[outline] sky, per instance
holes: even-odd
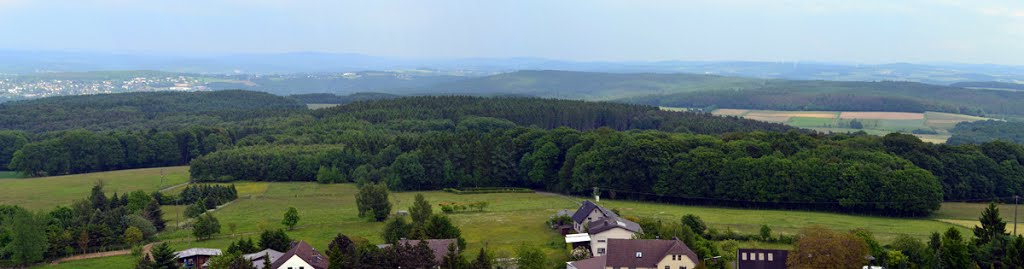
[[[810,61],[864,63],[910,62],[915,63],[946,62],[1024,65],[1024,1],[1020,0],[791,0],[770,1],[740,0],[641,0],[619,1],[591,0],[525,0],[505,1],[465,0],[352,1],[274,0],[0,0],[0,50],[49,50],[182,55],[301,52],[355,53],[406,58],[477,58],[535,57],[577,61],[652,61],[681,60]]]

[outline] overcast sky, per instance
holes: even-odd
[[[838,61],[864,63],[903,62],[952,62],[1024,65],[1024,0],[907,0],[777,1],[729,0],[664,1],[538,0],[493,1],[477,0],[451,1],[412,0],[408,1],[372,0],[348,1],[262,0],[0,0],[0,48],[24,50],[78,50],[108,52],[214,54],[314,51],[359,53],[372,55],[418,58],[493,57],[538,57],[569,60],[651,61],[666,60]]]

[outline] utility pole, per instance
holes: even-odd
[[[1014,235],[1017,235],[1017,224],[1018,226],[1017,217],[1018,212],[1017,214],[1018,209],[1019,201],[1018,201],[1020,197],[1019,195],[1015,195],[1014,198],[1015,198],[1014,203],[1015,201],[1014,212]]]

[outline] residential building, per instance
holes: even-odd
[[[681,241],[677,239],[668,240],[608,239],[607,255],[567,263],[567,269],[688,269],[695,268],[699,261],[698,256]]]
[[[786,261],[789,252],[785,250],[749,249],[737,249],[737,269],[783,269],[787,268]]]
[[[200,248],[192,248],[176,252],[175,253],[178,264],[187,269],[202,269],[208,267],[208,262],[212,256],[222,256],[222,251],[218,249]]]
[[[442,264],[444,257],[448,252],[448,248],[450,244],[455,244],[456,250],[458,253],[458,243],[457,239],[429,239],[425,240],[429,248],[433,251],[436,264]],[[399,240],[398,244],[408,244],[412,246],[415,246],[419,244],[421,240],[407,240],[403,239]]]
[[[599,206],[586,199],[573,215],[572,218],[574,223],[573,228],[579,233],[585,233],[588,223],[601,218],[610,217],[618,217],[618,215],[612,211]]]
[[[590,222],[589,232],[591,240],[590,246],[594,256],[600,256],[605,255],[609,240],[614,239],[632,239],[636,233],[642,233],[642,229],[639,224],[617,216],[601,218],[595,221]]]
[[[325,269],[329,266],[329,262],[326,256],[323,255],[310,245],[303,241],[299,241],[292,243],[288,251],[283,254],[275,261],[271,264],[271,269]]]
[[[243,255],[245,259],[250,260],[253,264],[256,269],[263,269],[263,268],[267,258],[271,264],[281,257],[285,253],[282,253],[272,249],[266,249],[259,252],[248,254]]]

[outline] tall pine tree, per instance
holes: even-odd
[[[999,210],[995,203],[993,202],[986,208],[979,219],[981,226],[975,226],[974,230],[974,234],[976,238],[976,245],[983,245],[994,240],[995,237],[1006,234],[1005,228],[1006,224],[1000,216]]]

